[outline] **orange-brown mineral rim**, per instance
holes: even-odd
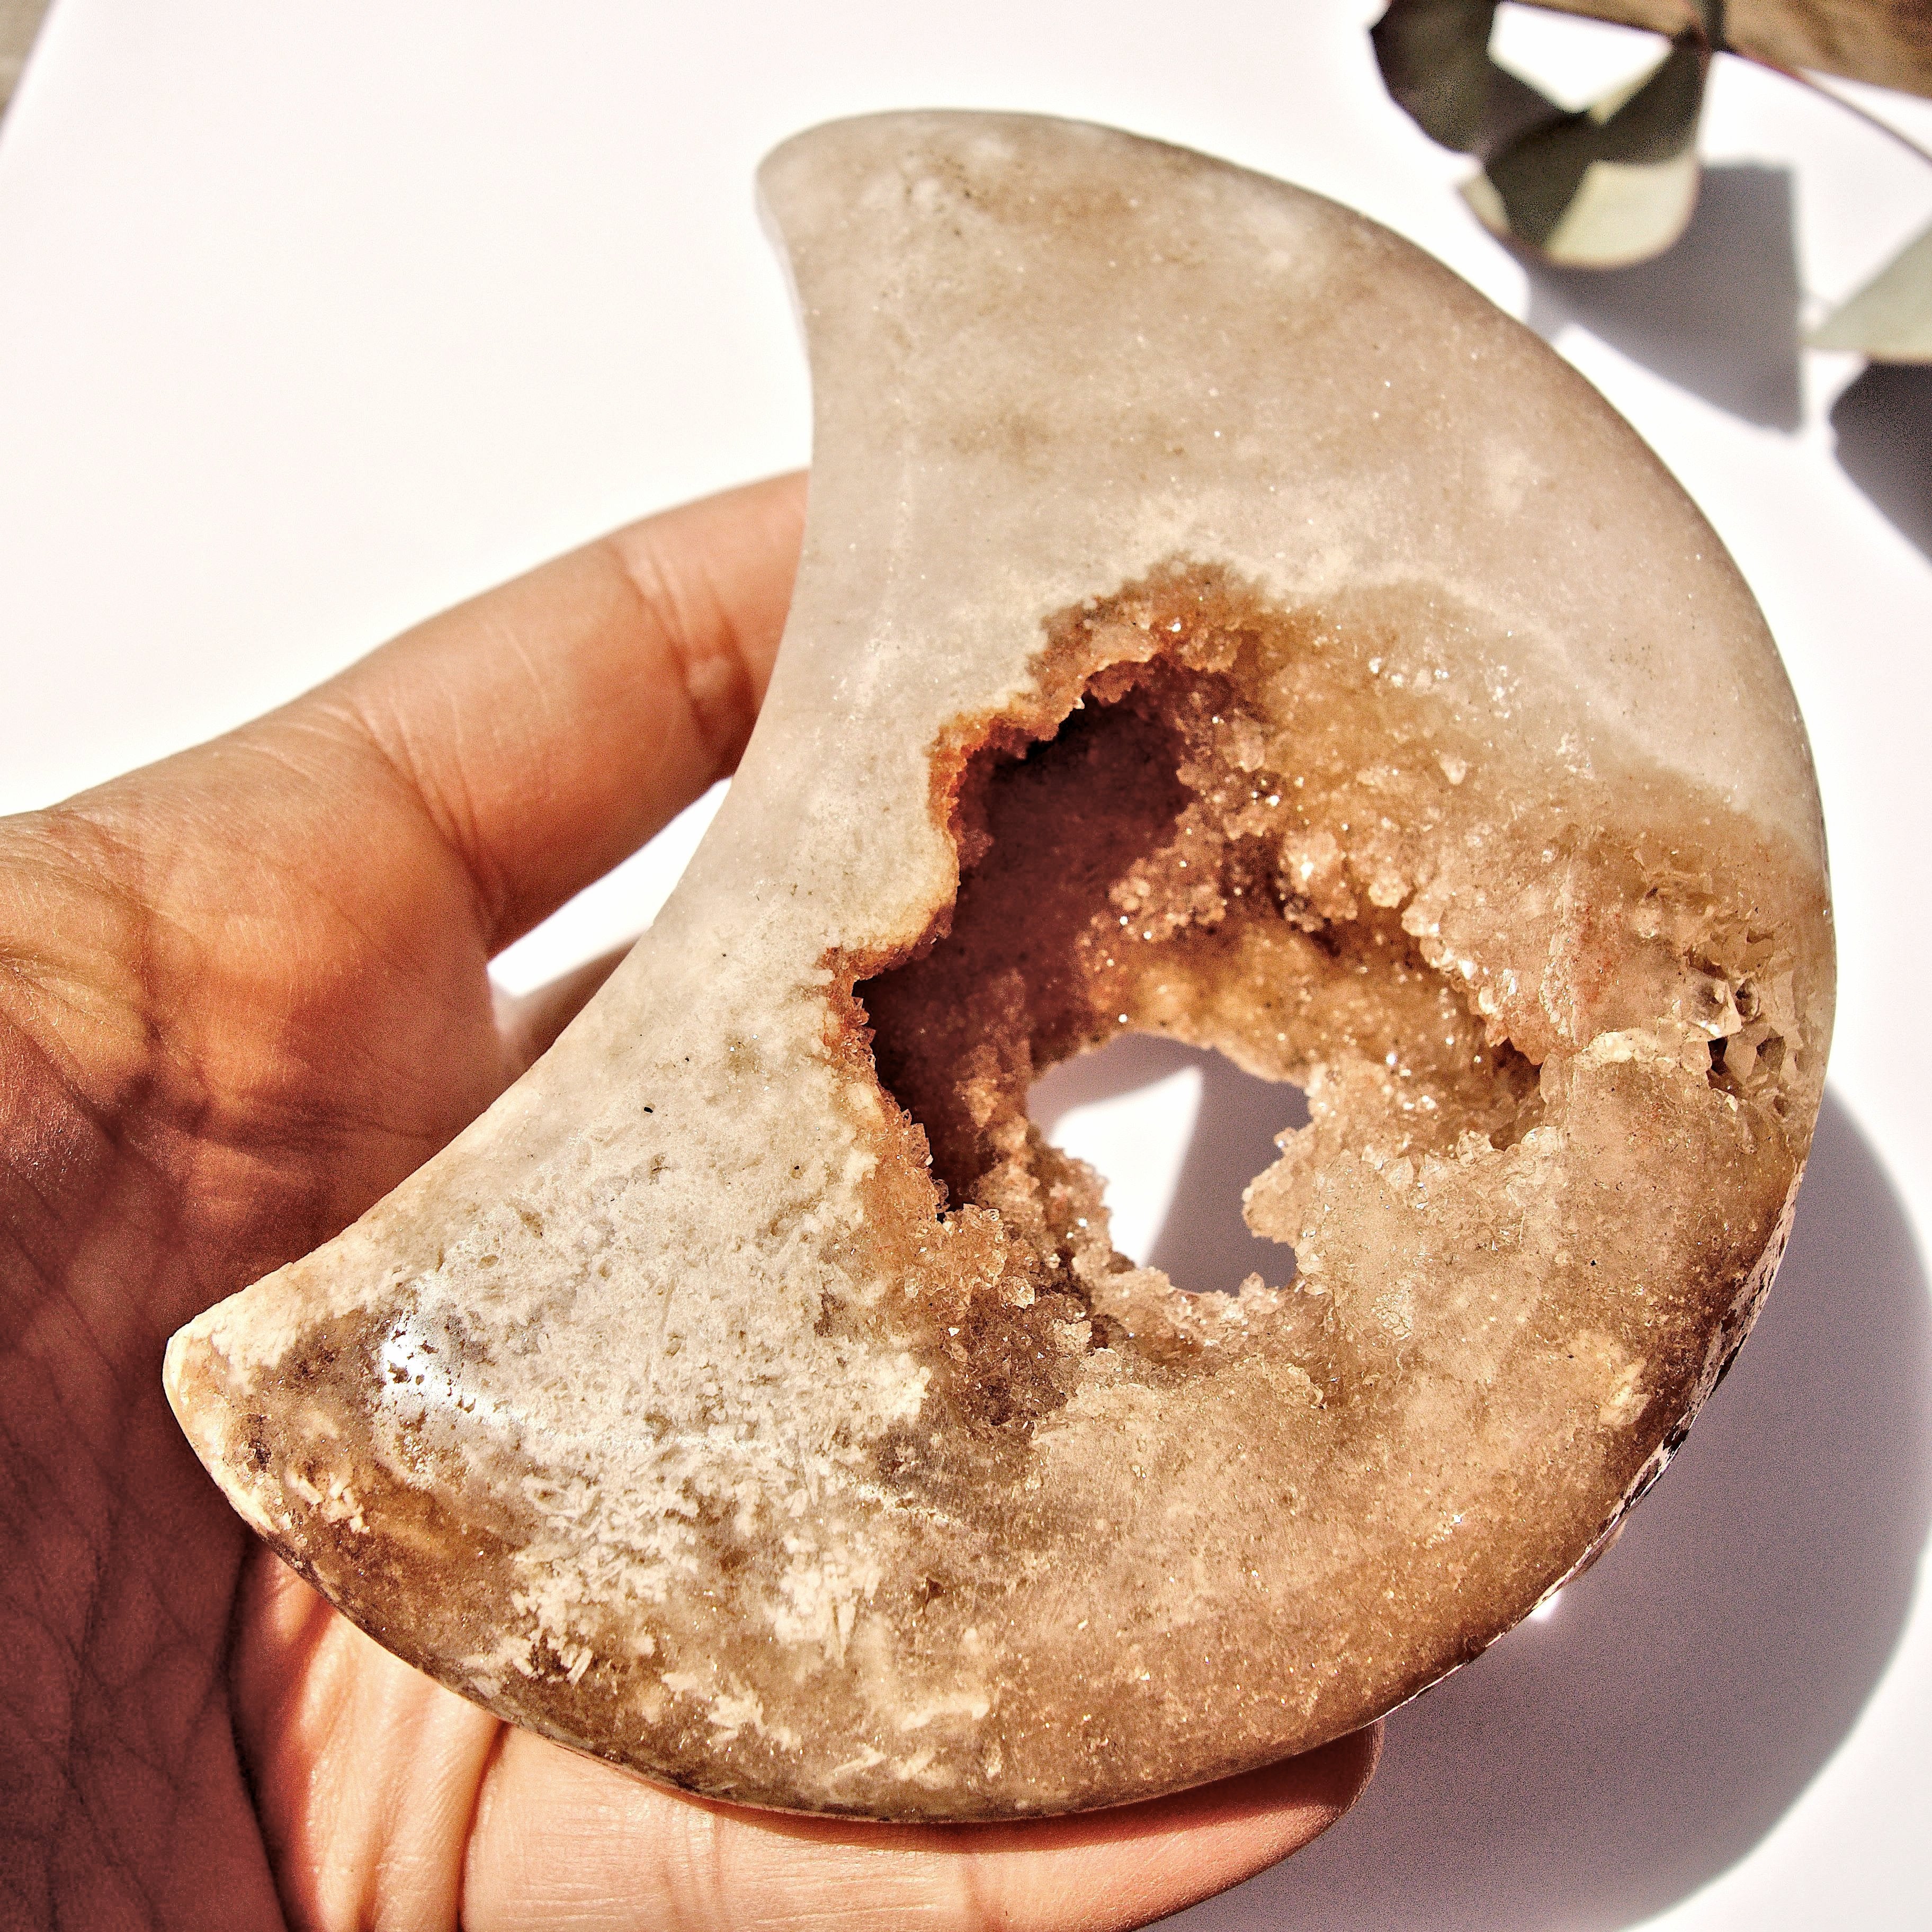
[[[242,1515],[349,1615],[400,1654],[507,1718],[652,1778],[743,1804],[890,1818],[983,1819],[1108,1805],[1256,1766],[1357,1727],[1480,1651],[1588,1555],[1665,1458],[1745,1331],[1774,1265],[1820,1102],[1833,985],[1822,831],[1802,724],[1762,620],[1715,536],[1631,432],[1540,342],[1408,244],[1331,202],[1207,158],[1090,125],[938,112],[837,123],[780,148],[761,176],[811,346],[818,422],[806,552],[770,699],[728,801],[657,925],[548,1057],[460,1138],[339,1238],[206,1313],[174,1340],[166,1376],[182,1426]],[[1248,1190],[1247,1215],[1281,1260],[1234,1295],[1200,1294],[1113,1250],[1098,1176],[1041,1138],[1025,1097],[1045,1066],[1136,1029],[1201,1043],[1306,1094],[1309,1119]]]

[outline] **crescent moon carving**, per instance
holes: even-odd
[[[1776,1262],[1822,1090],[1833,979],[1822,832],[1802,726],[1762,620],[1713,532],[1632,432],[1542,344],[1408,244],[1331,202],[1216,161],[1095,127],[1017,117],[932,112],[838,123],[780,148],[760,178],[811,350],[816,447],[804,561],[768,703],[726,804],[658,922],[551,1052],[459,1138],[340,1238],[200,1316],[170,1345],[166,1384],[184,1430],[241,1514],[347,1614],[403,1657],[510,1719],[661,1781],[752,1805],[902,1819],[1002,1817],[1113,1804],[1253,1767],[1359,1726],[1479,1652],[1586,1558],[1666,1460],[1747,1328]],[[1232,1294],[1197,1294],[1112,1250],[1098,1178],[1030,1126],[1025,1094],[1045,1066],[1136,1029],[1190,1040],[1306,1092],[1309,1116],[1246,1196],[1282,1266]]]

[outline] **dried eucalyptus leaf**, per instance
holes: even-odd
[[[1561,110],[1490,56],[1492,0],[1394,0],[1371,32],[1378,64],[1390,94],[1438,143],[1486,158],[1486,170],[1462,190],[1475,213],[1494,233],[1566,266],[1624,267],[1663,253],[1682,235],[1694,209],[1700,177],[1694,143],[1711,52],[1725,44],[1723,0],[1682,0],[1682,32],[1650,74],[1577,113]]]
[[[1700,172],[1694,152],[1688,152],[1670,162],[1634,166],[1608,162],[1594,162],[1586,170],[1561,218],[1541,244],[1527,243],[1541,256],[1558,266],[1603,270],[1632,267],[1662,255],[1683,236],[1695,210]],[[1486,173],[1466,183],[1461,193],[1479,220],[1501,238],[1525,246],[1527,238],[1512,230],[1509,211]]]
[[[1459,152],[1475,152],[1481,140],[1498,70],[1488,52],[1496,0],[1394,0],[1371,31],[1371,39],[1384,83],[1390,95],[1433,140]]]
[[[1730,46],[1741,54],[1786,68],[1810,69],[1932,97],[1932,8],[1925,0],[1730,0],[1726,38]],[[1532,0],[1536,5],[1675,35],[1694,25],[1698,11],[1690,0]]]
[[[1854,350],[1879,362],[1932,364],[1932,228],[1928,228],[1873,279],[1806,337],[1808,345],[1818,349]]]
[[[3,113],[13,94],[50,0],[0,0],[0,113]]]
[[[1721,23],[1711,17],[1700,30],[1681,38],[1652,74],[1580,112],[1564,115],[1525,133],[1491,158],[1484,172],[1463,190],[1473,210],[1492,232],[1566,266],[1624,267],[1660,254],[1681,236],[1694,210],[1700,176],[1694,144],[1712,44]]]
[[[1560,118],[1564,110],[1489,56],[1488,43],[1496,9],[1493,0],[1394,0],[1370,34],[1388,92],[1431,138],[1444,146],[1484,158],[1502,151],[1526,131]]]

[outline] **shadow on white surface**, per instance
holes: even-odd
[[[1871,364],[1844,389],[1831,411],[1838,462],[1848,476],[1906,537],[1932,556],[1932,366]]]
[[[1611,271],[1567,270],[1531,262],[1528,325],[1549,340],[1571,321],[1678,386],[1747,421],[1789,432],[1802,424],[1798,328],[1799,286],[1794,241],[1792,176],[1786,168],[1742,164],[1707,168],[1695,214],[1683,237],[1660,258],[1631,268]]]
[[[1050,1070],[1034,1088],[1029,1111],[1048,1138],[1074,1109],[1119,1098],[1190,1071],[1198,1077],[1198,1106],[1190,1107],[1192,1130],[1180,1154],[1170,1203],[1146,1253],[1135,1253],[1113,1187],[1108,1197],[1115,1216],[1114,1240],[1138,1261],[1162,1269],[1177,1285],[1192,1292],[1234,1292],[1250,1274],[1259,1273],[1270,1286],[1282,1286],[1295,1273],[1292,1249],[1252,1234],[1243,1219],[1241,1195],[1247,1184],[1277,1160],[1276,1136],[1307,1124],[1306,1100],[1298,1088],[1248,1076],[1220,1054],[1155,1036],[1133,1034]],[[1185,1133],[1190,1122],[1185,1118],[1152,1124],[1161,1136]],[[1106,1172],[1107,1160],[1075,1143],[1068,1147]],[[1110,1182],[1133,1181],[1124,1174],[1108,1175]]]
[[[1237,1891],[1166,1922],[1191,1932],[1318,1927],[1324,1932],[1590,1932],[1634,1924],[1681,1900],[1734,1864],[1771,1830],[1846,1735],[1898,1641],[1932,1510],[1932,1325],[1924,1263],[1879,1162],[1844,1108],[1828,1096],[1788,1254],[1757,1330],[1681,1455],[1616,1546],[1553,1608],[1390,1720],[1382,1768],[1360,1808],[1308,1852]]]

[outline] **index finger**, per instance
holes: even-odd
[[[768,683],[795,574],[803,518],[806,479],[794,474],[740,488],[636,524],[424,623],[360,662],[290,708],[304,723],[332,717],[367,740],[405,781],[476,887],[494,952],[628,855],[737,761]]]

